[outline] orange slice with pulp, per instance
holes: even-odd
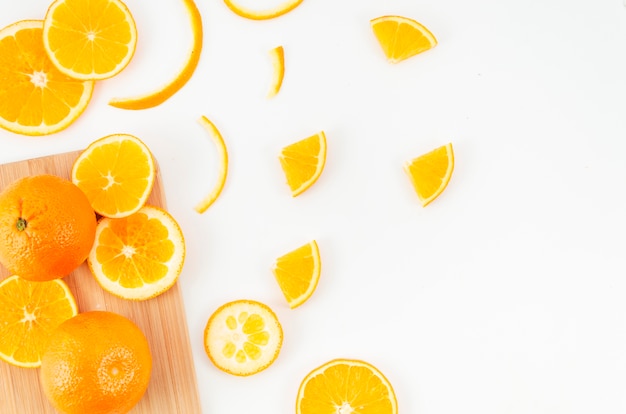
[[[286,146],[282,149],[279,159],[293,197],[298,196],[313,185],[317,181],[325,166],[327,146],[325,133],[321,130],[319,133]]]
[[[298,307],[310,298],[314,292],[318,284],[321,272],[321,262],[319,250],[316,240],[314,240],[304,245],[299,247],[276,259],[275,263],[272,269],[276,279],[283,294],[291,309]]]
[[[421,203],[424,207],[434,200],[442,193],[449,183],[454,167],[454,156],[452,144],[448,143],[416,158],[408,162],[404,166],[404,170],[408,175]]]
[[[415,55],[431,49],[437,45],[437,41],[435,37],[424,25],[412,19],[405,17],[393,15],[389,16],[382,16],[371,20],[370,23],[373,31],[387,59],[391,63],[397,63]]]

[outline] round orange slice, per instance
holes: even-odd
[[[416,158],[408,162],[404,166],[404,170],[408,175],[420,201],[423,207],[427,205],[437,198],[446,188],[451,178],[454,167],[454,156],[452,144],[448,143]]]
[[[72,182],[80,188],[86,195],[95,211],[102,216],[113,218],[125,217],[138,211],[146,202],[151,192],[156,177],[156,165],[149,148],[135,136],[127,134],[114,134],[99,139],[93,142],[78,156],[73,165],[71,173]]]
[[[160,208],[146,205],[137,212],[124,218],[104,218],[99,221],[96,230],[96,238],[88,259],[89,268],[103,289],[121,298],[135,300],[146,300],[157,296],[165,292],[173,286],[181,273],[185,257],[185,243],[182,231],[174,218],[166,211]]]
[[[284,64],[284,50],[283,46],[278,46],[270,50],[270,56],[272,63],[273,69],[273,74],[270,89],[268,94],[268,98],[271,98],[277,95],[281,88],[284,76],[285,67]]]
[[[125,4],[119,0],[101,0],[95,1],[73,0],[55,0],[49,7],[44,21],[43,40],[45,49],[53,63],[60,71],[73,78],[85,80],[99,80],[113,77],[124,69],[133,57],[137,41],[137,31],[133,17]]]
[[[257,2],[250,0],[224,0],[225,4],[235,13],[240,16],[250,19],[257,20],[263,20],[275,18],[285,14],[291,11],[301,4],[303,0],[273,0],[268,3],[267,0],[263,6],[259,7]]]
[[[391,63],[397,63],[418,54],[433,48],[437,45],[437,41],[434,35],[422,24],[412,19],[401,16],[392,15],[390,16],[382,16],[371,20],[370,23],[373,31],[387,59]]]
[[[60,279],[42,282],[34,282],[15,276],[10,276],[0,283],[0,341],[0,359],[18,367],[35,368],[40,366],[45,346],[50,335],[58,325],[76,315],[78,311],[75,299],[66,283]]]
[[[321,272],[321,262],[319,250],[317,242],[314,240],[304,245],[299,247],[276,259],[275,263],[272,270],[283,294],[289,305],[292,309],[301,305],[311,297],[315,290],[318,284]]]
[[[374,366],[364,361],[345,359],[337,359],[328,362],[310,372],[303,380],[298,391],[296,403],[296,414],[345,413],[374,414],[397,414],[398,410],[396,397],[392,385],[382,373]]]
[[[205,350],[209,358],[218,369],[236,376],[248,376],[259,372],[269,367],[277,358],[281,348],[283,339],[282,327],[275,313],[265,304],[251,300],[238,300],[224,304],[218,308],[210,317],[206,325],[204,333],[204,342]]]
[[[48,135],[65,129],[77,119],[85,110],[91,98],[94,86],[94,81],[83,81],[68,77],[56,68],[45,52],[43,41],[43,20],[24,20],[12,24],[0,30],[0,57],[3,63],[0,67],[0,127],[15,133],[34,136]]]
[[[282,149],[279,159],[293,197],[300,195],[314,184],[320,176],[325,166],[327,146],[325,133],[321,130],[319,133],[286,146]]]
[[[199,213],[203,213],[212,205],[222,192],[226,180],[228,168],[228,153],[223,139],[219,131],[213,123],[209,119],[203,116],[198,120],[204,128],[208,131],[216,145],[218,152],[220,166],[219,169],[217,181],[208,195],[196,205],[195,210]]]

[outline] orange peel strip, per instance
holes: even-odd
[[[269,51],[272,62],[272,65],[274,69],[272,81],[269,93],[268,94],[268,98],[271,98],[277,95],[281,88],[284,76],[284,51],[283,46],[278,46]]]
[[[176,77],[163,87],[153,92],[134,97],[126,98],[115,98],[109,101],[109,105],[123,109],[137,110],[146,109],[158,106],[172,96],[186,84],[194,73],[199,61],[202,49],[203,41],[203,32],[202,19],[199,11],[193,0],[182,0],[187,10],[189,16],[193,34],[193,39],[189,56],[183,67]]]
[[[275,7],[266,9],[258,10],[251,9],[237,4],[236,0],[224,0],[225,4],[235,13],[239,16],[254,20],[265,20],[278,17],[287,13],[294,9],[301,4],[303,0],[287,0]]]
[[[211,206],[221,193],[226,181],[228,166],[228,153],[223,139],[219,131],[211,121],[206,116],[201,116],[199,122],[209,133],[213,139],[217,147],[220,164],[217,181],[209,194],[199,203],[195,207],[196,212],[202,214]]]

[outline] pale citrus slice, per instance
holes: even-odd
[[[271,98],[277,95],[280,90],[283,81],[285,68],[284,63],[284,51],[283,46],[278,46],[270,50],[270,57],[272,62],[273,70],[273,74],[270,89],[268,94],[268,98]]]
[[[250,19],[257,20],[264,20],[274,18],[286,14],[301,4],[303,0],[265,0],[260,2],[257,0],[224,0],[225,4],[235,13],[240,16]]]
[[[146,202],[151,192],[156,174],[155,162],[151,153],[147,146],[135,136],[127,134],[114,134],[99,139],[93,142],[78,156],[73,165],[71,173],[72,182],[78,186],[86,195],[95,211],[102,216],[116,218],[125,217],[138,211]]]
[[[50,335],[61,323],[77,314],[78,310],[75,299],[66,283],[60,279],[42,282],[34,282],[15,276],[11,276],[0,282],[0,349],[0,359],[17,366],[22,367],[35,368],[41,366],[41,359],[45,346]]]
[[[397,414],[398,410],[396,397],[392,385],[382,373],[374,366],[364,361],[345,359],[337,359],[328,362],[310,372],[303,380],[299,388],[296,403],[296,414],[346,413],[371,414]]]
[[[73,0],[56,0],[49,6],[44,22],[43,41],[46,52],[57,68],[67,75],[77,79],[88,80],[98,80],[110,78],[122,71],[128,65],[134,54],[137,41],[137,31],[133,17],[124,3],[119,0],[101,0],[95,1]]]
[[[281,349],[283,338],[282,326],[274,312],[265,304],[251,300],[238,300],[224,304],[218,308],[209,318],[204,331],[204,346],[208,357],[219,370],[238,376],[248,376],[259,372],[270,366],[276,359]]]
[[[176,220],[166,211],[160,208],[146,205],[137,212],[124,218],[103,218],[98,222],[95,242],[88,258],[89,267],[99,284],[107,291],[124,299],[143,300],[155,297],[163,293],[173,286],[181,273],[185,257],[185,241],[181,230]]]
[[[145,109],[157,106],[163,103],[181,89],[190,79],[194,73],[199,62],[203,44],[203,33],[202,18],[194,0],[182,0],[188,13],[193,36],[192,44],[190,45],[189,54],[181,69],[176,76],[163,86],[154,91],[139,96],[124,98],[115,98],[110,101],[109,105],[122,109],[137,110]]]
[[[454,167],[454,157],[452,144],[448,143],[416,158],[408,162],[403,166],[411,181],[420,201],[424,207],[431,202],[441,194],[449,183]]]
[[[228,153],[223,139],[219,131],[213,123],[209,119],[203,116],[198,120],[204,128],[208,131],[216,145],[218,151],[219,161],[219,168],[217,181],[209,194],[199,203],[195,206],[195,210],[199,213],[203,213],[211,206],[221,193],[225,184],[228,168]]]
[[[437,45],[437,41],[434,35],[423,25],[412,19],[400,16],[390,15],[392,16],[381,16],[370,21],[372,29],[389,62],[392,63],[397,63],[422,52],[429,50]]]
[[[59,71],[50,60],[45,52],[42,38],[43,34],[43,20],[24,20],[12,24],[0,30],[0,58],[3,62],[0,66],[0,127],[16,133],[35,136],[51,134],[65,129],[82,114],[91,98],[94,86],[94,81],[83,81],[71,78]]]
[[[314,292],[318,284],[321,272],[321,262],[319,250],[317,242],[314,240],[304,245],[299,247],[276,259],[275,263],[272,270],[283,294],[291,309],[298,307],[310,298]]]
[[[325,164],[327,147],[325,133],[321,130],[319,133],[284,147],[281,152],[279,159],[293,197],[297,196],[312,186],[317,180],[323,171]]]

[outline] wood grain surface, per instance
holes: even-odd
[[[106,310],[122,314],[136,323],[147,336],[153,356],[153,370],[151,380],[145,396],[130,413],[135,414],[200,414],[201,409],[182,296],[178,283],[162,295],[146,301],[136,302],[118,298],[104,291],[97,283],[85,263],[65,279],[76,298],[80,312],[91,310]],[[0,414],[37,414],[56,413],[43,394],[38,379],[39,370],[15,367],[0,360]],[[69,178],[72,163],[81,151],[76,151],[13,163],[0,165],[0,191],[9,184],[22,176],[47,173]],[[159,172],[148,204],[167,208]],[[0,281],[9,276],[8,271],[0,265]]]

